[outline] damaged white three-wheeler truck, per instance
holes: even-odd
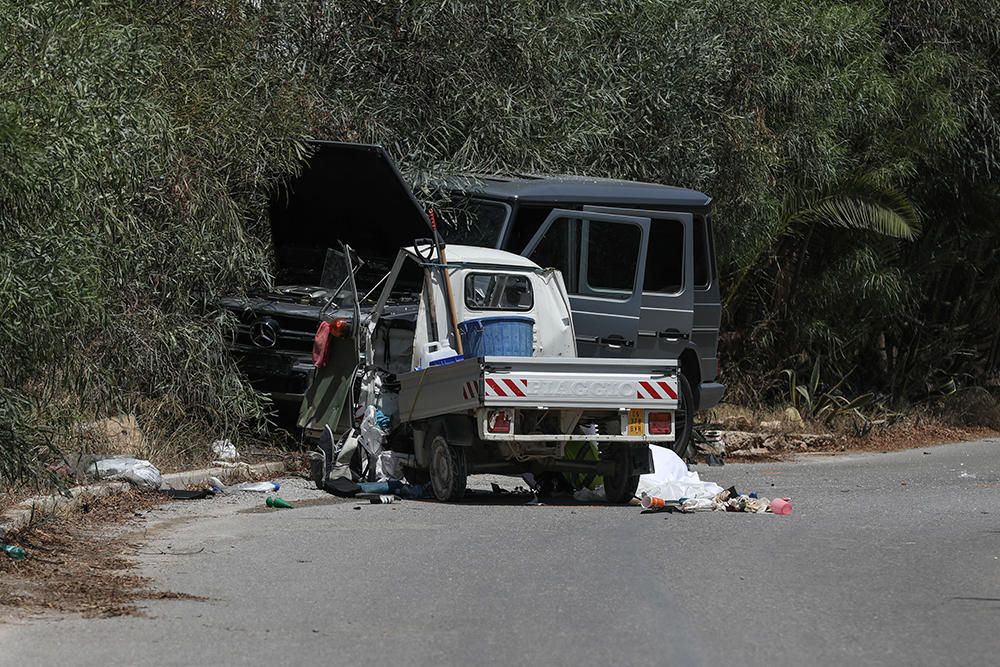
[[[404,476],[410,484],[430,484],[436,499],[449,502],[465,495],[468,474],[510,474],[561,472],[569,479],[602,479],[608,501],[626,503],[634,496],[640,474],[651,472],[650,442],[667,445],[675,439],[679,379],[675,360],[626,358],[578,358],[570,303],[561,272],[540,267],[525,257],[495,249],[455,245],[444,247],[427,240],[400,251],[374,308],[356,294],[353,278],[358,262],[349,247],[335,256],[344,263],[344,279],[317,333],[314,349],[315,372],[299,416],[306,433],[319,436],[320,450],[314,455],[313,478],[321,485],[350,468],[342,453],[355,450],[353,476],[367,478]]]

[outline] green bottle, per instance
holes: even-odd
[[[24,560],[26,557],[26,553],[23,548],[13,545],[0,543],[0,550],[1,550],[14,560]]]
[[[294,508],[291,504],[277,496],[272,497],[266,497],[266,506],[274,508]]]

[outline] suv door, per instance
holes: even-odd
[[[586,357],[632,357],[637,343],[640,325],[640,311],[651,220],[647,217],[553,209],[521,254],[543,267],[557,268],[562,272],[571,305],[579,355]]]
[[[678,357],[691,338],[694,325],[694,219],[692,213],[591,206],[585,206],[583,211],[633,216],[647,218],[651,221],[638,326],[637,356],[657,358]]]

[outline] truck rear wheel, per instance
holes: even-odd
[[[444,430],[440,425],[434,425],[428,434],[429,471],[430,481],[435,496],[438,500],[446,502],[458,500],[464,496],[467,484],[467,470],[465,452],[463,448],[449,445],[445,437]]]
[[[622,504],[627,503],[634,498],[638,485],[640,474],[635,472],[633,468],[630,447],[625,445],[614,446],[611,457],[614,465],[612,471],[604,476],[604,487],[607,500],[611,503]]]

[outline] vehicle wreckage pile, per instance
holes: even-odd
[[[341,254],[347,270],[337,309],[331,308],[314,341],[315,374],[302,408],[305,431],[319,430],[311,474],[317,486],[337,495],[368,498],[372,503],[427,496],[450,502],[465,497],[468,475],[480,472],[522,476],[535,496],[562,491],[581,501],[631,502],[641,493],[645,508],[690,511],[717,509],[763,513],[772,503],[700,480],[670,447],[677,439],[679,373],[675,361],[662,359],[589,359],[576,357],[572,313],[561,274],[504,251],[452,245],[448,261],[440,243],[400,250],[375,307],[361,317],[356,290],[351,288],[354,259],[349,246]],[[419,290],[406,308],[405,292],[412,293],[416,279]],[[338,439],[336,426],[346,425]]]
[[[308,165],[271,205],[270,214],[279,278],[290,283],[248,299],[222,298],[217,302],[240,320],[232,349],[256,385],[295,413],[306,442],[316,442],[312,475],[320,487],[342,494],[362,492],[360,484],[399,480],[411,494],[421,490],[443,502],[464,498],[469,474],[521,475],[536,492],[563,491],[617,503],[632,502],[640,492],[642,477],[658,472],[654,452],[666,448],[685,458],[691,445],[695,411],[716,406],[725,388],[716,381],[720,298],[711,228],[711,198],[700,192],[657,184],[570,177],[456,177],[439,184],[449,200],[441,210],[423,210],[383,148],[318,141]],[[440,231],[436,222],[448,210],[453,224]]]

